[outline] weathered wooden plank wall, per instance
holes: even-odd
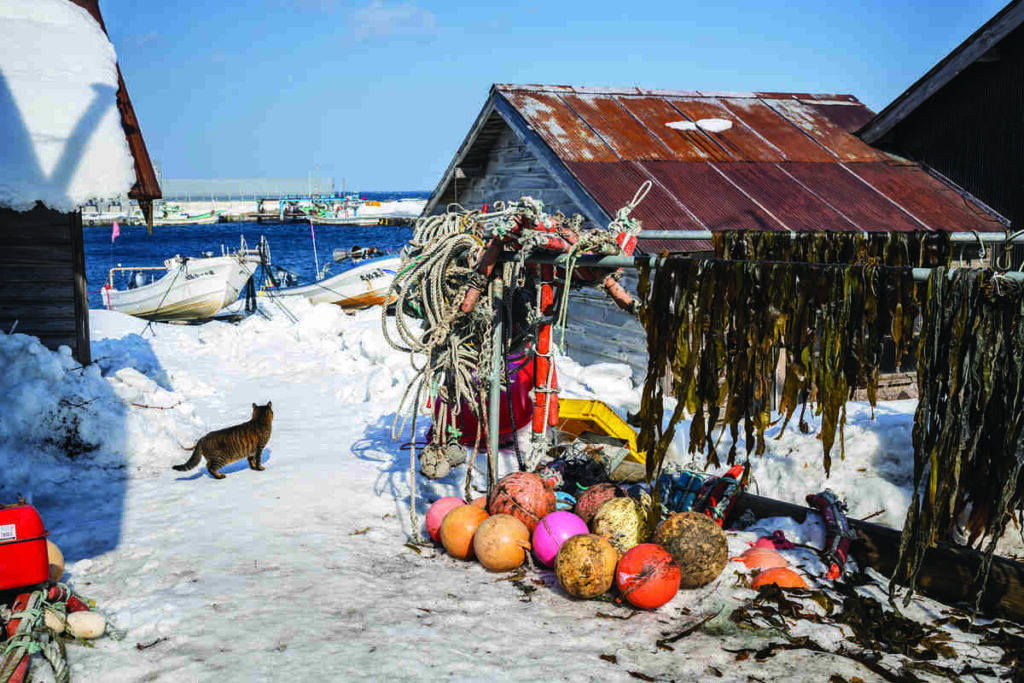
[[[468,169],[469,177],[457,181],[455,194],[444,199],[455,199],[465,208],[472,209],[499,201],[514,201],[523,196],[531,196],[544,202],[545,210],[551,213],[558,211],[570,216],[582,212],[546,168],[529,146],[520,139],[511,128],[502,123],[504,129],[497,136],[484,164],[476,169]],[[633,382],[641,382],[646,372],[647,360],[645,334],[636,319],[615,307],[603,292],[591,287],[570,293],[569,311],[564,350],[574,359],[585,364],[604,362],[627,363],[633,369]],[[628,291],[635,292],[636,273],[627,273],[622,281]],[[442,211],[446,208],[439,204],[435,211]]]
[[[636,318],[616,307],[603,291],[592,287],[570,292],[565,341],[565,351],[576,361],[587,365],[602,362],[623,363],[630,366],[634,384],[641,383],[646,375],[648,360],[645,331]],[[622,284],[629,293],[635,294],[637,278],[635,271],[628,271],[623,274]]]
[[[49,348],[56,349],[61,345],[69,346],[78,362],[87,363],[91,360],[88,327],[88,308],[81,218],[79,213],[61,213],[38,205],[27,213],[0,208],[0,329],[36,336]]]
[[[520,140],[510,128],[505,127],[493,145],[483,169],[469,170],[471,175],[456,182],[455,201],[467,208],[473,209],[499,201],[514,201],[524,196],[530,196],[543,202],[547,211],[561,210],[568,215],[577,212],[568,196],[525,143]],[[440,205],[436,209],[439,213],[446,209]]]

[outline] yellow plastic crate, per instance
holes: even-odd
[[[637,432],[603,401],[581,399],[559,398],[559,408],[558,429],[564,434],[574,438],[587,431],[611,436],[626,440],[629,444],[630,454],[627,460],[644,464],[646,459],[646,453],[637,452]]]

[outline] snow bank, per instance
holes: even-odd
[[[66,352],[51,353],[23,335],[0,336],[0,395],[10,396],[0,447],[0,473],[61,483],[76,495],[36,497],[53,538],[68,557],[69,579],[128,633],[125,640],[100,639],[93,648],[68,647],[75,680],[208,680],[435,679],[510,681],[540,678],[635,680],[634,671],[658,680],[704,680],[725,671],[725,680],[806,678],[878,680],[850,659],[826,653],[784,650],[766,661],[736,659],[736,649],[764,647],[778,632],[743,630],[729,620],[730,611],[754,594],[745,587],[751,572],[733,562],[712,585],[679,594],[658,611],[638,613],[608,602],[574,600],[558,588],[552,570],[532,569],[519,581],[452,558],[433,547],[409,547],[409,452],[390,438],[391,424],[412,370],[406,355],[391,349],[381,335],[379,309],[347,315],[332,306],[297,303],[285,309],[264,303],[264,313],[237,324],[151,325],[110,311],[90,311],[97,368],[79,370]],[[884,505],[901,522],[912,462],[909,438],[913,402],[881,405],[875,423],[861,406],[851,406],[845,462],[836,455],[832,479],[822,479],[816,421],[809,435],[792,428],[754,466],[761,493],[796,501],[829,484],[866,515]],[[262,472],[249,471],[244,461],[225,467],[226,480],[216,481],[202,471],[172,472],[195,435],[246,420],[253,402],[274,402],[275,418]],[[557,368],[564,395],[608,400],[619,413],[636,410],[640,394],[625,365],[582,365],[561,357]],[[83,431],[100,446],[73,461],[41,443],[47,432],[30,417],[54,412],[63,397],[87,405],[77,408]],[[756,528],[728,532],[730,554],[737,555],[758,536],[781,528],[792,541],[820,548],[824,529],[812,514],[803,525],[788,519],[760,520]],[[788,620],[785,627],[829,649],[849,646],[846,627]],[[436,482],[417,481],[419,521],[433,499],[462,492],[464,469]],[[824,569],[812,548],[786,551],[791,563],[812,580]],[[999,653],[955,634],[956,655],[998,661]],[[917,598],[907,612],[924,620],[938,617],[942,606]],[[710,621],[665,651],[654,644],[709,617]],[[684,425],[673,458],[688,463]],[[124,458],[119,470],[98,465],[113,454]],[[501,472],[513,469],[514,453],[501,453]],[[881,582],[861,589],[885,602]],[[34,458],[20,474],[15,454]]]
[[[364,204],[358,210],[358,216],[362,217],[375,216],[400,216],[415,217],[421,214],[426,204],[426,200],[422,199],[404,199],[400,200],[381,201],[379,206]]]
[[[65,0],[6,0],[0,4],[0,150],[0,204],[21,211],[31,209],[37,200],[58,211],[71,211],[92,198],[115,196],[128,192],[135,180],[134,168],[116,105],[117,78],[115,50],[101,28],[87,11]]]
[[[56,352],[46,349],[34,336],[0,334],[0,394],[6,398],[0,426],[0,499],[6,500],[15,494],[54,493],[54,487],[92,470],[103,470],[108,477],[115,470],[129,468],[137,473],[163,469],[168,451],[182,456],[181,445],[189,445],[200,429],[189,403],[131,365],[160,376],[151,356],[140,352],[146,345],[132,345],[130,338],[120,356],[99,359],[98,363],[83,368],[73,359],[67,346]]]

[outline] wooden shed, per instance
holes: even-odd
[[[106,35],[97,0],[46,0],[27,6],[36,0],[14,0],[0,9],[0,144],[7,161],[0,161],[0,330],[37,336],[49,349],[67,345],[79,363],[91,362],[81,206],[85,200],[119,195],[127,191],[151,217],[152,201],[161,194],[121,73]],[[63,107],[69,118],[51,115],[55,106]],[[70,54],[61,54],[66,45]]]
[[[581,214],[590,225],[606,225],[645,180],[653,183],[652,191],[634,213],[646,230],[903,231],[910,230],[993,231],[1005,228],[999,216],[974,203],[968,195],[932,176],[917,163],[872,147],[853,134],[872,119],[875,114],[851,95],[759,92],[734,93],[495,84],[488,99],[424,209],[427,215],[442,212],[450,202],[471,208],[528,195],[543,201],[547,210]],[[627,362],[639,380],[647,369],[643,332],[635,320],[606,303],[602,293],[584,289],[573,297],[566,344],[571,356],[582,362]],[[640,234],[640,248],[650,253],[703,251],[710,244],[645,238]]]
[[[881,149],[912,159],[953,186],[1008,219],[1013,229],[1024,229],[1024,50],[1024,2],[1016,0],[1005,7],[896,98],[858,132],[860,138]]]

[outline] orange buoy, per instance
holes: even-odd
[[[471,559],[474,553],[473,544],[473,537],[480,524],[489,516],[487,512],[471,505],[463,505],[453,509],[445,516],[441,526],[440,535],[442,544],[449,554],[459,559]]]
[[[465,505],[465,501],[460,498],[453,496],[447,496],[436,501],[431,505],[426,514],[425,521],[426,530],[433,541],[437,542],[439,539],[441,525],[445,516],[453,509],[460,506]]]
[[[788,566],[788,561],[774,549],[755,546],[747,550],[738,556],[730,558],[731,560],[741,562],[751,569],[765,570],[766,569]]]
[[[487,508],[491,514],[505,513],[513,515],[522,521],[532,534],[540,519],[556,510],[556,499],[553,489],[549,488],[538,474],[526,472],[514,472],[500,479],[489,496]]]
[[[635,545],[620,559],[616,572],[616,584],[625,599],[635,606],[644,609],[656,609],[671,600],[678,591],[681,579],[680,569],[671,554],[660,546],[650,543]]]
[[[504,514],[496,514],[486,519],[479,525],[473,538],[473,546],[476,557],[485,568],[494,572],[508,571],[519,567],[524,561],[527,553],[531,547],[529,542],[530,532],[522,521],[512,515]]]
[[[480,496],[473,499],[469,504],[485,510],[487,509],[487,496]]]
[[[787,567],[776,567],[767,569],[757,574],[751,582],[751,587],[757,589],[765,585],[774,584],[783,588],[808,588],[807,584],[801,576],[791,569]]]
[[[581,534],[569,538],[561,545],[555,560],[555,572],[559,585],[571,595],[581,598],[593,598],[606,592],[614,582],[618,553],[606,538],[593,534]]]

